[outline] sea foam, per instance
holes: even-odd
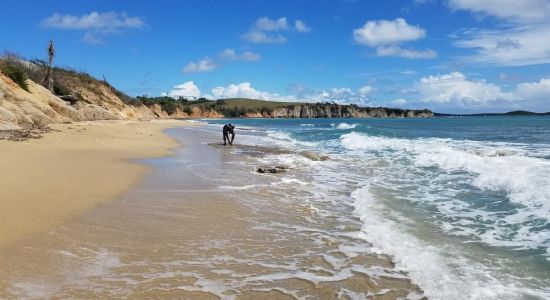
[[[330,124],[335,128],[341,130],[355,129],[358,125],[359,124],[357,124],[339,123],[338,125],[334,124]]]

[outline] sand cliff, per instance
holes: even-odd
[[[86,102],[78,101],[73,104],[58,97],[42,86],[30,80],[26,80],[29,92],[23,89],[6,76],[0,73],[0,130],[7,130],[26,129],[45,126],[49,124],[64,123],[70,123],[78,121],[107,120],[149,120],[159,118],[165,118],[170,117],[158,107],[149,108],[145,106],[135,106],[127,105],[105,86],[98,86],[99,93],[90,91],[82,87],[75,87],[86,98]]]

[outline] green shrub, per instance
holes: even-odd
[[[164,111],[165,111],[169,114],[172,114],[176,112],[177,108],[175,102],[169,101],[171,102],[167,102],[161,103],[161,105]]]
[[[6,63],[2,63],[1,65],[0,63],[0,68],[1,72],[11,79],[13,81],[19,86],[26,91],[29,92],[28,86],[26,82],[27,76],[27,75],[24,70],[20,67],[13,64]]]
[[[57,95],[62,96],[69,95],[71,94],[71,90],[67,87],[65,85],[61,84],[58,82],[54,81],[54,94]]]
[[[183,113],[184,111],[187,115],[191,115],[193,112],[190,106],[185,106],[183,110]]]

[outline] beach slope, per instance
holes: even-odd
[[[193,123],[171,120],[146,122],[126,121],[90,122],[50,126],[56,131],[46,134],[42,139],[32,139],[22,142],[0,141],[0,233],[0,247],[24,238],[49,230],[99,203],[112,199],[129,188],[149,170],[147,166],[136,163],[133,159],[168,155],[171,148],[177,147],[177,142],[163,133],[166,128],[189,125]]]

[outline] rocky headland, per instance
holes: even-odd
[[[342,105],[334,103],[290,103],[249,99],[227,99],[213,100],[201,99],[194,101],[164,97],[149,98],[145,97],[130,97],[113,87],[105,80],[99,80],[85,73],[61,68],[53,68],[52,83],[48,89],[42,81],[48,70],[48,65],[40,61],[29,61],[11,57],[1,57],[0,62],[0,130],[28,130],[46,127],[49,124],[69,123],[81,121],[110,120],[145,120],[179,118],[212,118],[235,117],[262,118],[333,118],[432,117],[433,113],[428,110],[411,110],[377,107],[360,107],[356,105]]]

